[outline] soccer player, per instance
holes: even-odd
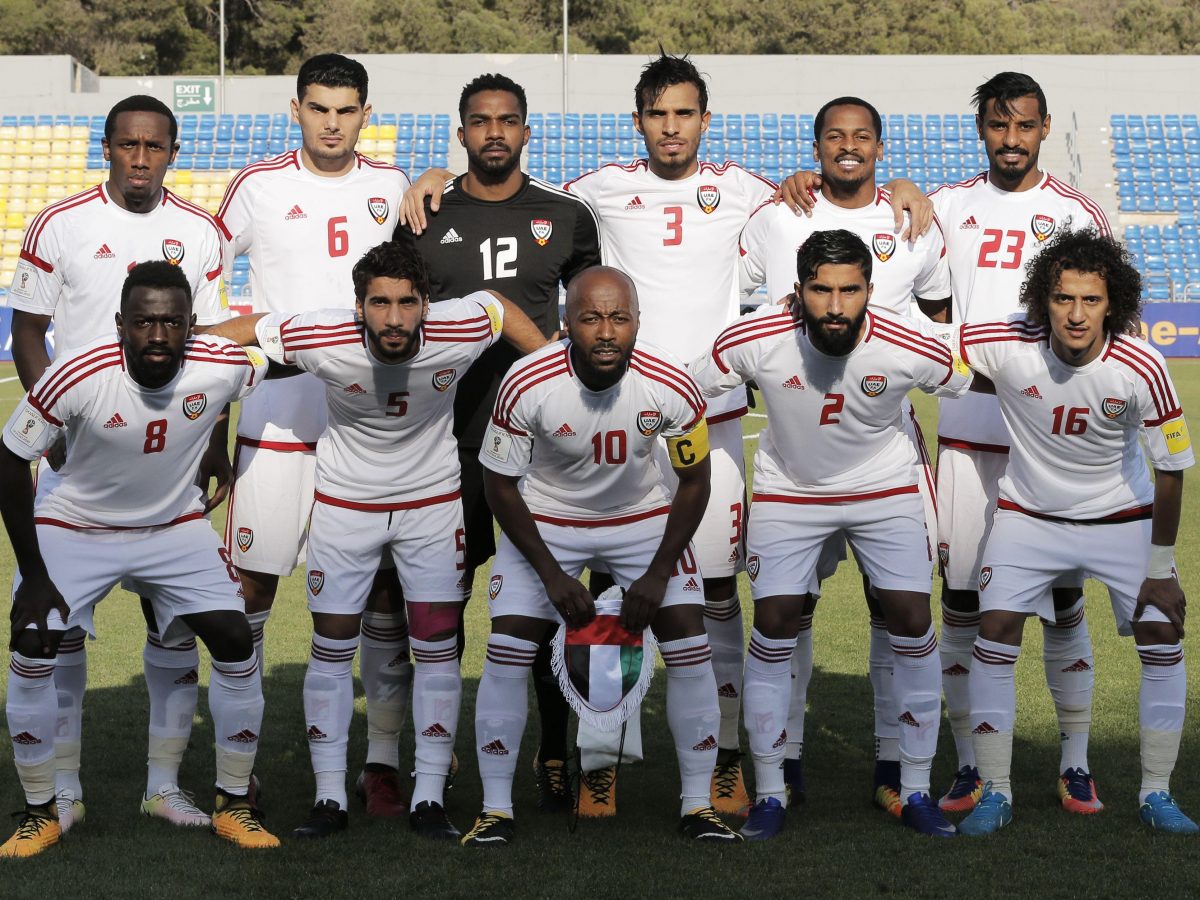
[[[520,169],[522,150],[529,138],[526,95],[522,86],[500,74],[485,74],[465,85],[459,101],[459,139],[467,153],[467,172],[447,184],[438,211],[426,210],[429,227],[416,237],[405,224],[397,227],[394,239],[414,244],[428,266],[432,301],[460,297],[490,286],[501,290],[529,316],[547,338],[559,330],[559,286],[600,260],[597,218],[583,200],[526,175]],[[515,348],[501,342],[488,349],[463,377],[455,401],[455,435],[458,441],[466,535],[466,588],[469,594],[476,569],[495,554],[494,522],[484,494],[479,452],[501,379],[519,356]],[[534,680],[542,723],[540,748],[534,760],[540,807],[549,810],[569,809],[573,801],[566,779],[568,708],[551,673],[548,644],[539,651]]]
[[[300,312],[334,306],[351,308],[351,267],[368,249],[388,239],[394,230],[397,208],[409,182],[403,171],[355,152],[359,133],[370,117],[367,70],[359,63],[335,53],[312,57],[300,67],[291,113],[302,132],[302,145],[282,155],[246,166],[229,184],[218,214],[231,234],[227,264],[238,254],[248,254],[253,305],[257,312]],[[241,576],[261,665],[264,630],[280,579],[304,561],[313,486],[316,444],[327,423],[320,382],[308,374],[268,384],[243,406],[239,421],[225,543]],[[393,572],[383,572],[364,615],[360,666],[367,697],[368,759],[358,787],[371,815],[401,816],[409,810],[397,776],[399,762],[398,737],[403,728],[412,679],[407,630]]]
[[[538,648],[560,620],[577,629],[595,618],[595,603],[578,579],[584,567],[601,565],[624,590],[620,624],[637,635],[650,625],[658,639],[667,674],[667,713],[682,777],[681,833],[707,843],[739,840],[710,806],[710,780],[716,754],[719,711],[697,569],[690,543],[707,502],[709,469],[705,402],[683,366],[666,353],[638,339],[640,314],[636,287],[624,272],[598,266],[576,276],[567,290],[567,336],[516,364],[503,382],[481,454],[489,502],[504,532],[491,574],[492,631],[476,706],[476,742],[484,795],[482,814],[462,841],[465,846],[499,846],[513,840],[512,786],[526,715],[526,680]],[[658,450],[658,437],[665,438],[678,484],[667,488]]]
[[[1008,824],[1012,819],[1010,768],[1015,711],[1015,670],[1026,616],[1054,616],[1048,589],[1062,574],[1100,579],[1107,587],[1120,635],[1133,635],[1141,665],[1139,715],[1141,730],[1141,819],[1154,829],[1174,833],[1200,833],[1171,796],[1169,780],[1178,756],[1187,689],[1182,645],[1185,599],[1174,570],[1174,549],[1180,520],[1184,470],[1195,463],[1184,415],[1162,355],[1129,332],[1137,327],[1141,280],[1127,253],[1113,239],[1090,230],[1056,233],[1031,265],[1020,298],[1023,313],[1002,322],[963,325],[961,332],[961,359],[993,383],[1010,439],[1011,452],[999,488],[998,507],[982,559],[979,587],[981,622],[969,681],[971,730],[984,790],[981,801],[959,827],[966,835],[986,835]],[[1145,435],[1150,467],[1139,439]]]
[[[22,387],[31,391],[51,363],[45,346],[49,323],[54,320],[55,358],[64,359],[96,339],[110,337],[124,280],[132,264],[158,258],[178,267],[189,282],[198,331],[227,317],[221,277],[224,229],[208,212],[163,189],[163,179],[178,150],[178,124],[170,109],[156,98],[137,94],[117,102],[108,113],[102,145],[110,169],[107,181],[47,207],[29,225],[7,304],[13,309],[12,352]],[[209,825],[209,819],[178,786],[178,772],[191,731],[198,694],[198,652],[191,636],[169,648],[151,627],[143,653],[144,673],[150,700],[148,769],[141,812],[181,825]],[[64,833],[85,817],[80,771],[82,706],[87,670],[84,632],[75,628],[61,639],[54,677],[58,700],[56,788],[60,826]],[[231,476],[227,444],[228,415],[222,410],[197,472],[202,486],[217,482],[204,511],[218,507],[227,493]],[[38,494],[54,489],[64,447],[61,437],[38,468]],[[142,607],[148,623],[152,620],[152,599],[142,597]]]
[[[741,833],[749,840],[767,840],[784,828],[786,795],[783,769],[793,653],[823,546],[832,535],[845,535],[869,581],[886,623],[894,660],[893,688],[901,726],[899,740],[902,823],[926,835],[949,837],[955,833],[928,793],[940,715],[940,681],[929,604],[932,581],[932,559],[918,485],[918,454],[901,425],[903,398],[913,387],[935,395],[959,396],[970,387],[970,376],[955,369],[952,354],[936,338],[922,334],[908,320],[868,306],[873,265],[871,253],[857,236],[842,229],[814,232],[798,251],[795,296],[787,308],[769,305],[729,326],[690,368],[706,397],[737,390],[753,379],[762,391],[770,417],[755,458],[754,490],[747,543],[747,570],[756,607],[745,678],[745,720],[755,764],[757,798]]]
[[[13,601],[10,668],[6,702],[7,722],[26,805],[15,834],[0,849],[0,857],[32,856],[60,841],[56,800],[56,655],[65,631],[78,628],[94,635],[94,608],[122,579],[133,579],[149,596],[155,632],[166,648],[200,637],[213,659],[208,698],[216,736],[216,807],[210,827],[219,836],[247,849],[279,846],[246,797],[263,715],[261,679],[236,575],[224,547],[204,517],[205,497],[194,481],[214,424],[227,403],[247,394],[265,374],[266,360],[224,340],[194,337],[191,288],[183,270],[163,260],[135,265],[123,283],[115,334],[59,357],[17,407],[5,426],[0,453],[0,509],[19,567]],[[35,504],[29,465],[66,434],[67,458],[53,491],[39,491]]]
[[[911,240],[898,239],[893,231],[894,219],[887,190],[875,185],[875,163],[883,158],[884,148],[881,117],[872,105],[857,97],[840,97],[825,104],[815,115],[814,158],[820,165],[821,183],[810,217],[798,217],[782,205],[764,204],[752,214],[739,240],[741,288],[748,295],[765,283],[772,303],[790,295],[795,283],[797,250],[814,231],[842,228],[858,236],[873,252],[870,307],[905,317],[924,317],[913,305],[950,297],[949,275],[940,225]],[[865,591],[870,614],[870,678],[875,700],[875,766],[872,795],[877,806],[899,817],[901,809],[897,710],[891,692],[893,656],[882,611],[869,591]],[[814,595],[805,608],[792,661],[793,676],[783,773],[793,802],[805,795],[802,759],[807,688],[812,674],[812,615],[817,600]],[[920,427],[910,402],[904,401],[903,425],[921,460],[920,485],[928,534],[936,535],[936,509],[931,468]],[[830,575],[844,555],[844,542],[838,539],[827,549],[820,576]]]
[[[464,371],[502,335],[527,352],[545,344],[544,336],[516,307],[493,292],[480,292],[428,308],[429,280],[420,256],[411,248],[392,241],[370,249],[353,267],[355,309],[257,315],[228,322],[218,330],[242,343],[258,343],[274,362],[310,372],[323,383],[329,425],[318,444],[306,590],[314,629],[303,693],[307,733],[316,782],[316,802],[308,820],[293,832],[294,837],[319,838],[347,828],[346,785],[348,730],[354,706],[352,664],[359,642],[361,621],[381,553],[388,552],[395,564],[407,605],[415,667],[413,697],[417,772],[409,823],[424,838],[457,838],[459,834],[445,814],[443,799],[462,693],[456,635],[465,584],[464,532],[457,456],[451,431],[455,390]]]
[[[930,195],[944,231],[952,281],[952,301],[938,316],[960,324],[1001,319],[1015,311],[1026,266],[1057,231],[1092,226],[1105,236],[1111,232],[1098,204],[1039,168],[1039,149],[1049,134],[1050,122],[1044,91],[1029,75],[1004,71],[978,87],[974,95],[978,131],[990,161],[988,170],[963,183],[938,188]],[[959,765],[955,781],[941,801],[944,810],[963,811],[973,808],[982,785],[976,770],[970,733],[967,682],[979,620],[978,581],[982,555],[996,504],[997,486],[1009,453],[1009,439],[995,398],[973,392],[968,397],[940,404],[937,474],[939,560],[943,571],[941,658],[947,715],[953,730]],[[1044,669],[1056,709],[1061,740],[1058,792],[1065,809],[1086,815],[1102,808],[1089,773],[1087,751],[1094,677],[1092,652],[1078,580],[1054,585],[1056,615],[1044,618]]]

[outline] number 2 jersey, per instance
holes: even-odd
[[[971,375],[955,368],[951,352],[935,338],[918,330],[910,320],[879,310],[868,311],[863,336],[849,355],[829,356],[812,345],[803,322],[777,305],[765,305],[724,330],[708,353],[694,361],[690,367],[705,396],[716,396],[754,379],[763,395],[770,415],[755,457],[754,494],[795,502],[829,503],[870,499],[918,490],[917,453],[902,427],[902,401],[913,387],[938,396],[960,396],[970,387]]]
[[[1018,316],[1002,321],[962,326],[959,350],[964,362],[993,381],[1012,445],[1006,470],[999,483],[999,507],[1073,521],[1120,520],[1150,517],[1154,488],[1138,437],[1143,425],[1151,466],[1164,471],[1182,470],[1195,464],[1182,408],[1161,354],[1147,343],[1129,336],[1108,336],[1101,356],[1081,367],[1066,365],[1049,347],[1047,331]]]
[[[35,521],[81,529],[122,529],[160,526],[202,517],[205,497],[194,481],[216,420],[227,403],[245,397],[265,377],[267,361],[257,350],[248,351],[223,338],[201,336],[187,340],[183,364],[173,381],[156,390],[139,385],[127,372],[124,352],[115,334],[53,362],[9,419],[3,435],[4,444],[20,458],[36,460],[66,431],[66,462],[51,490],[37,492]]]
[[[382,511],[412,508],[453,500],[458,496],[460,472],[456,443],[452,435],[453,405],[457,383],[472,363],[498,339],[503,321],[503,306],[488,292],[433,305],[419,332],[420,347],[413,358],[394,364],[378,361],[370,349],[368,336],[352,310],[322,310],[298,314],[272,313],[259,320],[255,328],[262,348],[277,363],[295,366],[323,381],[329,426],[317,445],[316,496],[320,502],[352,509]]]

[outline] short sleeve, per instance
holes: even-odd
[[[7,305],[14,309],[38,315],[53,316],[63,292],[64,278],[61,269],[61,238],[56,220],[43,224],[39,219],[35,219],[26,235],[7,298]],[[34,229],[41,229],[35,238]]]
[[[194,292],[193,301],[193,310],[196,316],[197,325],[208,326],[228,319],[230,315],[223,274],[225,241],[218,229],[214,226],[205,243],[205,253],[200,284]]]
[[[1186,421],[1173,382],[1161,356],[1143,345],[1136,348],[1136,376],[1133,380],[1137,415],[1144,428],[1148,455],[1155,470],[1176,471],[1194,466],[1194,454]]]
[[[560,274],[561,282],[565,287],[580,271],[601,263],[601,250],[599,226],[596,214],[586,200],[580,199],[578,206],[570,256],[564,265]]]
[[[62,430],[60,422],[54,416],[43,413],[27,394],[10,417],[5,427],[3,438],[5,445],[18,457],[29,460],[37,459],[53,444]]]
[[[522,370],[512,370],[501,384],[491,418],[483,438],[478,460],[486,468],[500,474],[519,477],[527,472],[532,462],[534,417],[536,409],[531,416],[526,407],[528,393],[522,393],[511,406],[507,404],[506,390]]]
[[[935,222],[935,226],[920,239],[921,245],[921,268],[913,282],[913,294],[916,298],[924,300],[943,300],[951,297],[951,279],[944,238],[939,226]]]
[[[796,324],[790,313],[783,311],[777,306],[765,306],[740,318],[718,335],[711,349],[689,364],[689,370],[705,397],[711,398],[719,396],[754,378],[758,361],[762,352],[763,342],[778,334],[794,332]]]
[[[240,348],[244,351],[250,366],[242,372],[242,382],[234,399],[240,400],[245,398],[265,380],[269,369],[269,360],[262,348],[250,347]]]
[[[252,191],[246,183],[247,177],[244,169],[229,185],[226,191],[217,217],[228,236],[223,249],[223,273],[224,283],[229,284],[232,279],[234,258],[249,252],[253,241]]]
[[[262,316],[255,324],[255,331],[259,346],[268,359],[280,365],[294,365],[285,353],[282,335],[282,329],[284,325],[294,318],[286,314],[276,313],[272,313]]]
[[[581,198],[594,209],[598,208],[602,184],[602,170],[594,170],[564,184],[563,189]]]
[[[442,301],[432,307],[433,311],[423,325],[425,340],[432,342],[442,342],[457,345],[470,360],[475,360],[500,339],[504,321],[504,305],[489,291],[478,291],[461,298]]]
[[[748,297],[766,282],[767,272],[768,240],[770,233],[774,207],[769,204],[763,204],[752,213],[739,238],[739,285],[743,295]],[[780,298],[768,298],[773,301]]]
[[[665,438],[676,438],[693,431],[702,422],[707,411],[707,407],[699,386],[689,373],[681,367],[672,367],[670,383],[661,385],[664,395],[661,402],[663,421],[660,435]]]

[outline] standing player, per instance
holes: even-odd
[[[1174,572],[1174,549],[1181,513],[1184,470],[1194,464],[1186,423],[1164,360],[1154,348],[1128,333],[1137,326],[1141,281],[1126,252],[1111,238],[1089,231],[1059,232],[1031,265],[1020,299],[1024,314],[1005,321],[961,327],[962,360],[992,381],[1011,440],[1011,452],[999,488],[998,508],[983,557],[980,579],[981,623],[970,676],[971,726],[980,773],[986,783],[981,801],[959,828],[970,836],[992,833],[1012,821],[1010,767],[1015,710],[1015,668],[1027,615],[1054,616],[1047,589],[1063,574],[1096,578],[1107,584],[1119,633],[1134,636],[1141,665],[1140,712],[1142,777],[1139,799],[1142,820],[1158,831],[1200,833],[1170,795],[1169,780],[1178,756],[1187,689],[1182,642],[1185,599]],[[1139,438],[1144,433],[1154,473],[1153,482]]]
[[[719,716],[715,683],[690,541],[709,498],[705,402],[683,366],[649,344],[637,342],[639,314],[636,289],[626,274],[598,266],[578,275],[567,290],[567,340],[553,344],[518,364],[503,382],[481,456],[488,497],[504,532],[491,577],[492,629],[476,707],[477,752],[484,791],[483,812],[461,843],[468,846],[499,846],[513,840],[512,784],[526,716],[526,680],[538,648],[561,618],[571,629],[585,625],[595,617],[594,599],[577,579],[585,566],[602,565],[624,590],[620,623],[635,635],[652,625],[667,671],[667,715],[678,756],[682,780],[681,833],[708,843],[739,839],[716,815],[709,798]],[[657,444],[663,436],[678,477],[672,497],[664,480]]]
[[[949,274],[944,260],[945,246],[939,225],[911,241],[898,240],[892,230],[894,220],[887,190],[875,187],[875,164],[884,154],[881,117],[872,105],[856,97],[840,97],[825,104],[815,116],[814,158],[820,165],[821,185],[810,217],[798,217],[782,205],[764,204],[752,214],[739,240],[741,287],[749,295],[765,282],[772,303],[791,294],[795,285],[797,251],[814,231],[843,228],[859,237],[873,252],[870,307],[908,318],[915,302],[942,301],[950,295]],[[874,803],[895,815],[901,815],[898,726],[891,689],[893,658],[884,616],[869,589],[865,590],[871,622],[870,677],[874,694],[876,764],[873,779]],[[805,796],[802,760],[807,689],[812,673],[812,617],[816,596],[805,607],[792,664],[792,689],[783,772],[793,800]],[[936,510],[931,469],[922,433],[910,402],[904,401],[903,425],[921,460],[920,485],[928,534],[936,536]],[[837,540],[827,551],[820,575],[827,576],[843,555],[844,542]]]
[[[403,171],[354,152],[359,133],[370,117],[367,72],[360,63],[334,53],[309,58],[300,68],[291,112],[302,131],[302,146],[278,157],[251,164],[231,180],[218,215],[231,233],[228,262],[242,252],[249,256],[253,305],[260,312],[302,311],[352,305],[348,290],[353,262],[393,233],[399,202],[409,183]],[[279,581],[303,561],[313,490],[316,444],[326,425],[321,386],[315,377],[305,375],[269,384],[243,405],[239,421],[226,541],[241,577],[261,663],[263,634]],[[408,811],[398,780],[399,742],[412,675],[402,603],[394,595],[394,576],[384,574],[363,617],[361,672],[367,696],[368,752],[362,787],[370,814],[396,816]]]
[[[51,364],[45,348],[49,323],[54,322],[55,357],[62,359],[94,340],[109,336],[124,280],[132,264],[158,258],[178,267],[189,283],[199,330],[227,317],[221,279],[224,230],[209,213],[164,189],[163,179],[178,150],[176,119],[168,107],[154,97],[135,95],[118,102],[107,115],[102,149],[111,169],[108,181],[45,208],[30,224],[7,303],[13,308],[13,355],[23,388],[30,391]],[[190,734],[197,701],[199,656],[193,638],[168,648],[151,627],[142,657],[150,704],[147,783],[141,806],[142,812],[181,825],[208,825],[209,819],[177,786],[178,772]],[[82,705],[87,671],[84,633],[76,628],[60,642],[54,677],[60,711],[55,745],[58,756],[56,780],[60,824],[64,833],[85,816],[80,773]],[[217,485],[205,508],[207,513],[224,499],[230,479],[226,414],[222,411],[199,467],[199,483],[206,488],[214,477]],[[61,441],[38,468],[38,494],[52,489],[58,479],[50,464],[61,466]],[[152,601],[141,598],[147,622],[151,622]]]
[[[316,803],[308,820],[292,833],[299,838],[321,838],[347,827],[346,785],[348,730],[354,706],[352,664],[359,641],[361,620],[381,553],[387,550],[395,564],[409,612],[415,668],[413,699],[416,740],[416,777],[410,821],[417,833],[434,839],[460,836],[446,817],[443,801],[462,691],[456,637],[464,587],[464,535],[458,464],[451,432],[454,395],[462,374],[501,334],[527,352],[545,343],[534,325],[499,295],[483,291],[428,309],[428,278],[419,254],[398,243],[384,243],[368,251],[352,269],[356,309],[269,314],[232,321],[219,330],[243,343],[258,343],[273,361],[314,374],[323,384],[330,425],[318,445],[307,585],[314,630],[304,692],[307,733],[316,781]]]
[[[191,288],[182,269],[162,261],[136,265],[123,283],[115,335],[58,358],[8,419],[0,449],[0,509],[19,567],[13,599],[10,671],[6,699],[7,720],[26,806],[15,834],[0,849],[0,857],[31,856],[58,842],[62,834],[55,799],[56,717],[55,656],[66,629],[82,629],[94,635],[93,609],[122,579],[133,579],[148,591],[156,633],[167,648],[200,636],[213,658],[208,698],[216,736],[217,796],[212,831],[247,849],[279,846],[246,797],[263,715],[261,680],[237,579],[226,552],[204,516],[205,497],[194,481],[214,425],[227,403],[246,394],[265,373],[266,361],[220,339],[192,338]],[[40,491],[35,504],[28,466],[65,434],[68,456],[53,491]]]
[[[813,233],[798,252],[795,297],[786,310],[770,305],[727,328],[691,369],[706,396],[717,396],[754,380],[762,391],[771,418],[757,452],[746,562],[756,608],[745,681],[745,719],[755,763],[757,798],[741,834],[752,841],[772,838],[784,827],[786,795],[783,769],[793,653],[824,545],[833,534],[846,536],[882,610],[895,660],[893,685],[899,717],[901,821],[921,833],[948,838],[955,833],[927,792],[940,718],[940,681],[929,605],[933,563],[918,486],[918,455],[901,424],[903,400],[912,388],[946,396],[959,396],[970,387],[970,376],[955,370],[952,355],[936,338],[924,336],[905,319],[868,306],[873,260],[863,241],[845,229]]]
[[[1094,226],[1104,235],[1111,233],[1103,213],[1093,201],[1038,168],[1039,149],[1050,133],[1050,118],[1043,89],[1027,75],[1005,71],[986,81],[974,94],[978,129],[989,159],[989,170],[964,183],[939,188],[930,195],[945,234],[952,281],[951,321],[959,323],[999,320],[1016,311],[1026,265],[1056,231]],[[982,555],[996,504],[997,486],[1010,450],[1007,432],[994,397],[973,393],[966,398],[941,403],[939,417],[938,494],[938,550],[944,578],[941,653],[947,714],[954,734],[959,766],[955,782],[941,801],[945,810],[968,810],[975,804],[981,787],[971,746],[967,681],[979,619],[978,581]],[[1087,753],[1094,676],[1091,643],[1083,613],[1083,598],[1077,582],[1057,584],[1054,593],[1057,617],[1044,619],[1044,665],[1058,718],[1062,750],[1058,791],[1065,809],[1086,814],[1101,809],[1089,771]]]
[[[548,338],[559,329],[559,284],[566,285],[578,272],[599,262],[598,224],[586,202],[521,172],[522,149],[529,139],[526,96],[523,87],[501,74],[481,75],[464,87],[459,102],[459,140],[467,151],[467,172],[447,184],[437,212],[427,211],[428,228],[416,237],[404,224],[396,229],[396,240],[415,244],[429,269],[431,300],[441,301],[490,287],[500,289],[527,314]],[[479,452],[501,379],[520,355],[513,347],[499,343],[489,348],[462,378],[455,402],[455,435],[458,440],[466,534],[466,585],[469,596],[475,570],[495,554],[494,523],[484,495]],[[541,745],[534,762],[541,807],[552,810],[568,808],[572,802],[566,778],[568,708],[552,673],[548,644],[539,650],[534,680],[542,722]]]

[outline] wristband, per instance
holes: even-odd
[[[1150,579],[1160,579],[1172,577],[1174,572],[1174,546],[1164,546],[1152,544],[1148,572],[1146,577]]]

